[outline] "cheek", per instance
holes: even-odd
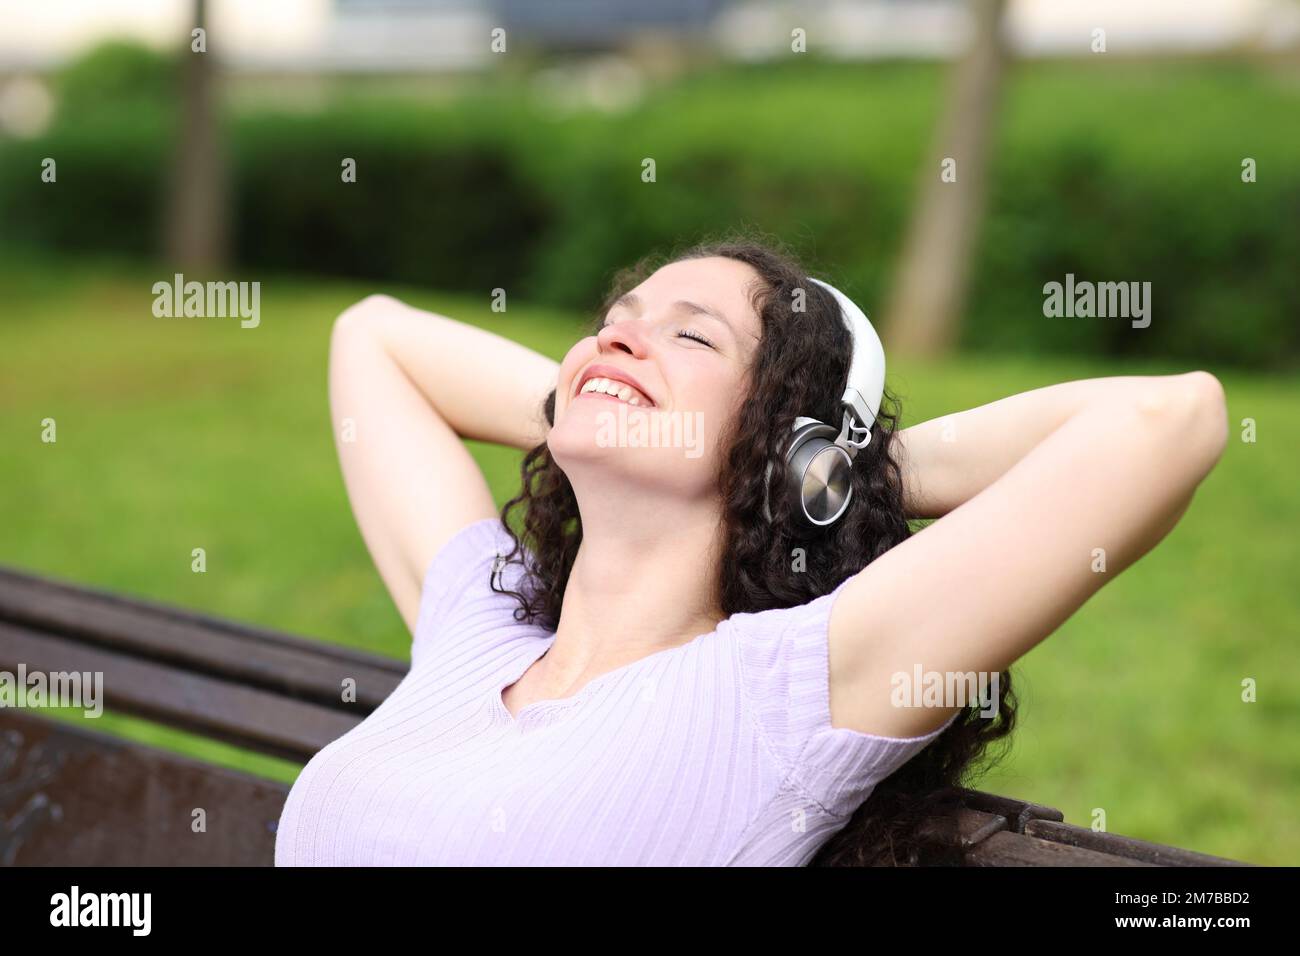
[[[698,396],[698,400],[694,407],[699,410],[698,417],[698,430],[702,431],[710,458],[721,455],[725,451],[719,445],[723,432],[732,425],[744,402],[746,393],[742,389],[742,383],[728,383],[721,387],[711,387]]]
[[[579,368],[590,360],[596,352],[596,339],[592,337],[586,337],[575,343],[567,352],[561,362],[561,372],[571,375]]]
[[[741,380],[734,380],[726,383],[721,387],[711,390],[712,394],[707,399],[713,424],[719,427],[729,424],[738,413],[746,398],[746,383]]]
[[[574,379],[582,367],[590,363],[594,358],[597,350],[595,346],[595,337],[589,337],[579,341],[570,349],[561,362],[557,375],[556,387],[557,391],[557,408],[562,404],[571,389]]]

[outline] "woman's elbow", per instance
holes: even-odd
[[[1199,370],[1185,374],[1195,410],[1196,430],[1201,437],[1205,459],[1206,472],[1220,459],[1226,447],[1229,436],[1229,427],[1225,389],[1217,377],[1207,371]]]
[[[334,329],[347,328],[373,323],[376,316],[388,311],[400,304],[397,300],[387,295],[375,293],[367,296],[344,309],[336,318],[334,324]]]
[[[1207,371],[1200,370],[1162,378],[1159,387],[1146,393],[1139,401],[1139,409],[1173,440],[1176,452],[1197,475],[1198,481],[1208,473],[1221,457],[1226,447],[1229,431],[1225,390],[1217,377]]]

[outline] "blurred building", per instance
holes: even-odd
[[[1287,0],[1092,0],[1086,3],[1070,3],[1059,0],[1008,0],[1003,29],[1008,48],[1018,57],[1090,56],[1093,30],[1106,30],[1108,54],[1123,56],[1234,50],[1267,50],[1300,45],[1300,4]],[[712,27],[718,46],[737,58],[758,59],[789,55],[791,27],[805,27],[810,48],[815,44],[836,56],[851,59],[949,57],[965,46],[971,25],[964,0],[830,0],[820,3],[793,4],[779,0],[757,0],[729,5]]]
[[[969,22],[963,0],[557,0],[209,0],[209,47],[230,69],[260,72],[436,72],[486,69],[492,65],[491,30],[503,26],[512,44],[558,52],[620,50],[646,36],[707,46],[724,56],[755,60],[789,54],[792,29],[803,28],[809,47],[847,58],[944,57],[963,46]],[[1085,4],[1046,0],[1008,0],[1005,35],[1012,50],[1022,56],[1088,55],[1093,28],[1106,28],[1109,52],[1120,55],[1236,49],[1265,51],[1300,44],[1300,2],[1281,0],[1093,0]],[[45,70],[106,37],[133,37],[159,46],[178,43],[188,32],[192,4],[183,0],[46,0],[0,4],[0,73]]]

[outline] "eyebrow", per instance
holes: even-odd
[[[675,308],[683,308],[691,312],[709,316],[724,324],[735,338],[736,330],[724,314],[713,308],[688,300],[679,300],[673,304]],[[622,306],[633,309],[639,309],[641,305],[639,298],[635,293],[628,292],[622,295],[611,305],[610,310],[616,307]]]

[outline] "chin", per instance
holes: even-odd
[[[597,441],[598,430],[594,422],[573,422],[567,414],[565,419],[553,426],[548,434],[547,442],[552,458],[562,466],[567,462],[588,461],[606,458],[619,451],[619,448],[602,446]]]

